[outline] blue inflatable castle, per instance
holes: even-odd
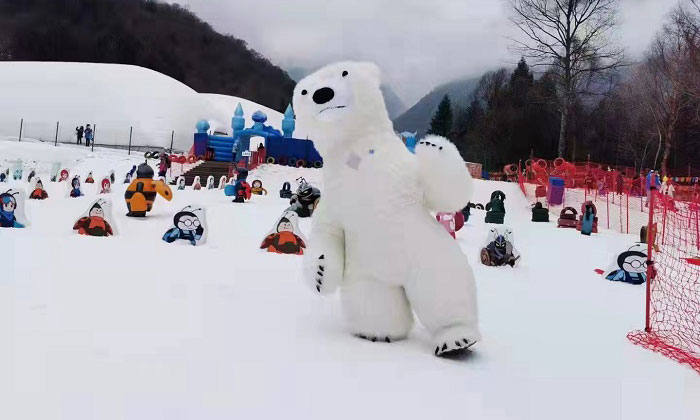
[[[232,132],[231,137],[209,134],[210,125],[206,120],[202,120],[197,123],[194,139],[194,155],[199,156],[205,156],[210,160],[225,162],[239,162],[243,160],[247,163],[252,154],[250,149],[251,137],[260,137],[261,141],[256,141],[264,146],[265,162],[300,167],[322,167],[323,162],[310,139],[293,139],[293,133],[295,129],[295,120],[293,111],[290,104],[286,109],[282,123],[281,131],[265,124],[268,115],[259,110],[252,114],[253,125],[246,128],[243,108],[239,102],[234,112],[231,124]],[[258,145],[254,144],[256,151]]]

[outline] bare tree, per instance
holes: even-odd
[[[513,39],[516,48],[523,55],[531,59],[535,65],[553,66],[558,76],[557,80],[559,101],[558,105],[561,116],[558,155],[564,157],[566,150],[568,125],[573,104],[579,94],[590,92],[593,79],[622,65],[624,58],[623,51],[615,46],[612,41],[611,31],[616,25],[617,8],[618,0],[507,0],[513,10],[512,23],[526,36],[526,41]]]
[[[659,143],[655,165],[658,159],[659,151],[663,150],[661,165],[662,173],[667,173],[669,159],[679,123],[685,112],[698,104],[692,92],[698,88],[700,73],[697,67],[697,51],[700,38],[697,33],[691,36],[689,32],[687,9],[680,5],[670,16],[669,21],[655,38],[633,80],[643,89],[642,101],[653,118],[658,136]]]

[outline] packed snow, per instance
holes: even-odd
[[[197,120],[207,119],[213,129],[231,134],[231,119],[237,104],[241,103],[244,110],[247,128],[252,124],[251,115],[259,109],[268,115],[268,123],[279,129],[283,114],[245,99],[225,95],[201,94],[176,80],[155,71],[137,66],[116,64],[51,62],[5,62],[0,62],[0,137],[17,139],[22,128],[22,137],[52,142],[56,139],[56,126],[58,121],[58,142],[75,142],[75,127],[88,124],[96,126],[95,137],[97,144],[127,146],[132,127],[132,145],[169,148],[174,131],[174,149],[190,150]],[[296,136],[304,135],[297,130]]]
[[[530,205],[515,184],[476,180],[475,202],[485,203],[496,188],[506,192],[506,225],[512,228],[522,259],[517,267],[483,267],[478,258],[490,227],[483,222],[484,212],[476,210],[456,239],[473,266],[477,283],[483,340],[462,357],[434,358],[430,340],[419,325],[406,341],[374,344],[345,333],[338,299],[323,299],[307,288],[300,277],[301,257],[266,253],[258,246],[288,203],[277,195],[282,183],[302,176],[323,190],[320,170],[264,165],[252,172],[248,180],[261,179],[270,195],[254,197],[246,204],[235,204],[219,190],[175,191],[171,203],[158,197],[147,219],[126,218],[124,172],[144,159],[120,151],[97,149],[93,153],[77,146],[0,141],[0,169],[22,158],[25,180],[31,167],[44,179],[49,198],[44,201],[27,200],[27,214],[32,225],[26,229],[0,229],[0,369],[0,419],[274,419],[455,418],[482,419],[700,419],[700,378],[693,370],[628,342],[626,333],[644,326],[644,287],[606,281],[593,270],[608,267],[614,255],[634,243],[635,237],[604,230],[590,237],[549,224],[530,223]],[[72,224],[96,198],[96,183],[80,198],[67,198],[64,184],[46,182],[54,160],[83,177],[92,170],[97,181],[114,169],[118,180],[110,197],[119,236],[107,238],[83,237],[72,232]],[[173,214],[189,203],[206,206],[209,231],[206,245],[168,244],[160,239],[172,223]],[[0,190],[32,187],[24,181],[9,181]],[[308,236],[311,220],[302,218],[301,228]]]

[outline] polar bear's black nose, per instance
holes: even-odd
[[[331,88],[327,87],[323,87],[323,88],[316,90],[313,95],[313,101],[317,104],[324,104],[332,100],[334,96],[334,92]]]

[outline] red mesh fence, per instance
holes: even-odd
[[[654,193],[651,219],[655,225],[657,253],[652,250],[653,267],[656,271],[656,275],[647,276],[650,280],[647,286],[647,317],[645,331],[631,332],[627,337],[634,343],[660,353],[681,363],[688,364],[700,374],[700,202],[676,202],[658,193]]]
[[[614,230],[623,233],[638,234],[644,226],[656,226],[655,248],[650,247],[649,255],[651,260],[647,293],[647,315],[645,331],[629,333],[628,337],[631,341],[688,365],[700,373],[700,189],[697,176],[672,177],[667,186],[662,185],[662,193],[653,191],[653,200],[647,190],[646,177],[629,168],[590,163],[569,163],[559,159],[555,161],[532,159],[521,165],[509,165],[504,170],[510,181],[517,181],[524,194],[532,201],[546,202],[550,210],[557,216],[565,207],[572,207],[581,214],[584,203],[591,201],[597,210],[598,228]],[[561,201],[552,197],[555,188],[551,184],[550,177],[559,177],[564,183]]]

